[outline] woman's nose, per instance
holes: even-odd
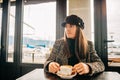
[[[65,28],[69,31],[70,29],[70,27]]]
[[[66,29],[67,32],[70,32],[70,29]]]

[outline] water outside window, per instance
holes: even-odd
[[[22,62],[25,63],[39,63],[43,64],[48,57],[53,46],[54,42],[56,38],[56,2],[50,2],[48,3],[42,3],[36,4],[24,5],[24,14],[23,31],[23,38],[22,55]]]

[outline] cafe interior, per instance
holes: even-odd
[[[0,47],[0,80],[63,80],[57,76],[54,76],[56,77],[50,79],[46,77],[41,77],[44,76],[43,69],[44,64],[46,60],[49,56],[52,49],[55,41],[58,39],[62,38],[64,35],[64,29],[65,28],[61,27],[61,24],[64,20],[66,16],[73,14],[77,15],[83,19],[85,27],[84,32],[88,40],[92,41],[96,52],[103,62],[105,66],[105,73],[101,76],[106,75],[105,78],[100,76],[94,79],[88,79],[91,80],[120,80],[120,26],[120,9],[119,11],[120,5],[120,0],[0,0],[0,42],[1,40]],[[76,78],[72,80],[82,80]],[[34,71],[39,71],[35,73],[34,72]],[[88,80],[86,79],[81,79],[84,80]]]

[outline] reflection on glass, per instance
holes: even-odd
[[[43,3],[37,4],[25,5],[24,8],[24,14],[23,31],[23,40],[22,57],[22,62],[25,63],[41,63],[41,64],[45,62],[45,61],[49,55],[50,51],[51,50],[56,37],[56,2],[51,2],[47,3]]]
[[[120,19],[120,9],[119,11],[120,4],[119,6],[120,0],[113,0],[115,1],[111,0],[107,0],[107,30],[108,28],[107,35],[108,33],[107,37],[108,35],[108,40],[114,40],[114,42],[108,42],[108,62],[109,60],[108,65],[111,66],[120,66],[120,21],[119,23]]]
[[[14,39],[15,25],[15,6],[11,6],[10,9],[10,15],[9,13],[10,17],[9,29],[9,33],[8,44],[8,62],[13,62],[13,57],[14,53],[13,55],[14,51]]]

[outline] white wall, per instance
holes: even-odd
[[[75,14],[82,18],[85,24],[85,28],[84,31],[88,39],[88,40],[92,40],[92,36],[91,31],[92,33],[91,26],[91,22],[92,24],[91,17],[91,2],[90,1],[92,0],[68,0],[68,4],[67,9],[68,7],[67,11],[67,15],[74,14]]]

